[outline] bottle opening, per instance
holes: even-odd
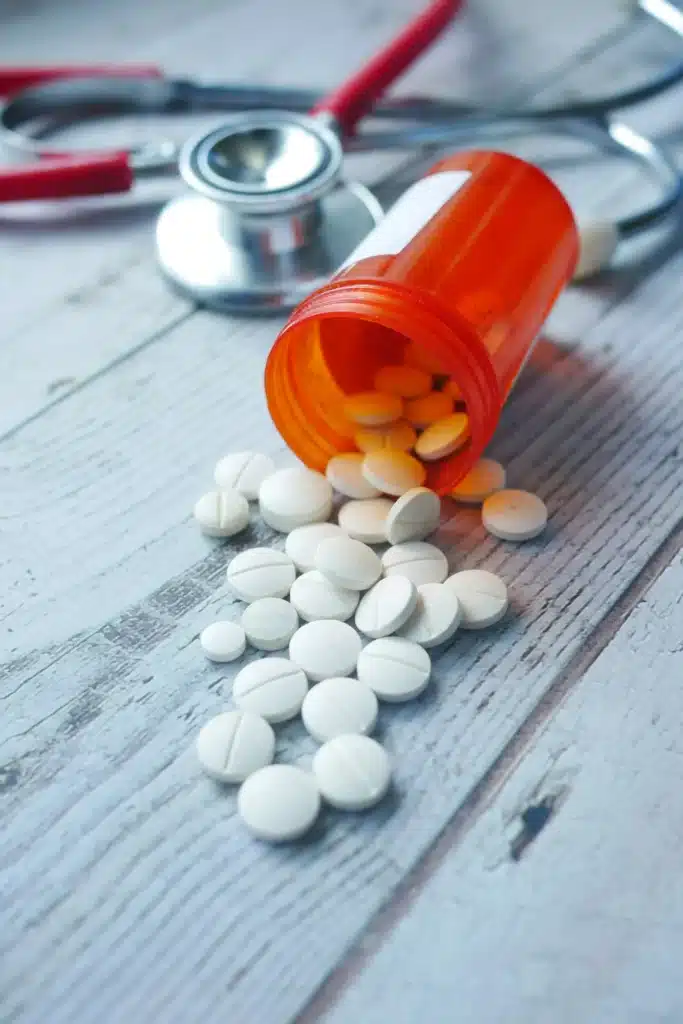
[[[335,454],[360,450],[356,437],[361,426],[348,417],[345,406],[351,396],[375,390],[376,374],[385,367],[407,364],[423,369],[432,376],[432,389],[441,396],[433,401],[443,417],[464,412],[469,418],[469,429],[457,450],[433,461],[423,460],[427,473],[426,485],[442,494],[447,493],[481,455],[495,425],[491,399],[496,387],[478,361],[469,338],[458,340],[441,325],[441,332],[427,329],[412,313],[409,330],[397,330],[384,308],[382,320],[356,301],[348,312],[330,309],[314,312],[315,294],[299,309],[274,346],[266,368],[266,390],[271,418],[289,446],[306,465],[322,472]],[[418,436],[427,425],[426,411],[423,417],[417,400],[404,399],[404,418],[414,424]]]

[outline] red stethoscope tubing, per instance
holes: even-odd
[[[351,135],[358,122],[376,103],[390,84],[398,78],[442,33],[463,5],[464,0],[434,0],[420,14],[413,19],[396,38],[368,61],[366,65],[339,87],[317,104],[311,113],[328,113],[334,117],[344,136]]]
[[[351,135],[359,119],[370,110],[383,93],[439,36],[462,7],[464,0],[432,0],[424,10],[410,22],[396,38],[379,52],[359,71],[324,99],[310,112],[314,115],[325,113],[333,117],[343,136]],[[133,185],[134,171],[127,150],[46,158],[35,164],[0,169],[0,202],[26,200],[70,198],[127,192]],[[0,95],[7,96],[45,82],[77,77],[162,77],[161,69],[148,64],[122,66],[106,65],[63,67],[0,68]]]

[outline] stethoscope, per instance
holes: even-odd
[[[381,218],[382,208],[369,189],[343,179],[343,153],[382,149],[408,149],[492,138],[536,126],[577,136],[636,161],[658,185],[659,199],[625,218],[584,224],[585,255],[579,272],[592,273],[608,265],[619,243],[662,222],[680,203],[683,187],[679,170],[663,149],[610,116],[612,112],[642,102],[683,80],[683,61],[641,87],[610,96],[527,111],[483,110],[426,98],[377,102],[388,86],[442,33],[460,8],[463,0],[432,0],[425,10],[350,80],[322,100],[304,91],[209,85],[164,78],[158,69],[149,66],[0,69],[0,93],[8,97],[0,116],[0,139],[37,160],[32,165],[0,168],[0,201],[61,198],[128,191],[138,177],[179,170],[190,190],[167,203],[158,218],[156,236],[158,262],[175,289],[201,304],[226,311],[264,312],[292,307],[333,273]],[[219,127],[190,139],[181,149],[166,141],[118,152],[68,153],[41,145],[20,129],[38,120],[65,114],[81,117],[122,112],[168,112],[191,110],[234,111]],[[683,14],[667,0],[638,0],[638,8],[683,38]],[[413,122],[390,130],[356,132],[356,124],[371,108],[374,117]]]

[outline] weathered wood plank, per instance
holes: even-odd
[[[188,30],[192,23],[220,12],[227,5],[219,0],[197,0],[191,6],[179,0],[149,0],[144,5],[131,0],[120,0],[115,4],[98,4],[96,8],[87,0],[73,0],[56,6],[49,0],[9,0],[3,6],[3,30],[2,41],[4,63],[21,65],[40,62],[51,63],[68,63],[76,61],[115,61],[124,62],[138,60],[146,49],[160,49],[173,36]],[[147,59],[153,61],[157,57],[151,54]]]
[[[159,204],[179,187],[177,183],[142,183],[130,197],[56,204],[18,204],[0,209],[0,276],[4,282],[0,342],[0,429],[10,429],[137,347],[188,311],[189,305],[163,293],[154,263],[152,227]],[[49,37],[33,31],[43,9],[40,5],[17,11],[4,36],[12,43],[5,59],[25,60],[105,57],[154,60],[181,74],[331,86],[396,30],[418,8],[415,0],[391,4],[311,4],[309,0],[274,7],[268,0],[227,6],[206,0],[177,14],[165,5],[117,4],[88,17],[83,3],[61,5]],[[536,0],[526,4],[488,0],[459,20],[448,37],[403,80],[401,89],[478,97],[524,90],[597,36],[607,35],[624,17],[616,0],[598,0],[585,20],[570,17],[567,9]],[[146,138],[154,130],[155,121],[127,121],[119,140]],[[394,162],[380,157],[355,161],[364,177],[372,179]],[[194,122],[184,118],[176,125],[163,124],[163,131],[182,139]],[[283,52],[281,41],[296,23],[307,26]],[[249,39],[260,24],[268,24],[268,33],[259,33],[259,47],[234,43]],[[107,124],[102,132],[87,132],[87,140],[110,140]],[[147,313],[141,317],[138,299],[150,291]],[[564,17],[563,32],[556,31],[559,16]],[[111,317],[112,302],[118,305],[117,317]],[[16,373],[21,373],[22,389],[16,387]]]
[[[0,589],[7,665],[2,675],[0,723],[3,891],[0,1004],[7,1022],[162,1020],[229,1019],[237,1024],[281,1024],[298,1012],[393,892],[617,598],[680,519],[680,313],[676,290],[683,264],[679,256],[645,287],[636,278],[622,308],[604,313],[621,293],[606,290],[583,327],[575,301],[554,336],[572,339],[564,349],[545,343],[521,383],[497,446],[515,482],[537,488],[550,501],[554,526],[547,543],[514,551],[485,539],[469,514],[460,512],[441,532],[455,564],[487,564],[512,581],[517,615],[506,629],[483,638],[460,638],[438,661],[435,687],[420,704],[383,715],[382,734],[401,762],[394,801],[361,820],[326,814],[318,841],[290,851],[268,851],[246,838],[234,816],[234,799],[201,780],[190,747],[199,725],[226,701],[231,674],[204,666],[193,638],[216,613],[237,614],[219,587],[231,548],[210,547],[187,525],[188,512],[216,457],[226,448],[253,442],[278,455],[283,447],[267,423],[260,387],[261,367],[275,327],[191,315],[147,285],[141,228],[121,258],[113,243],[107,265],[125,296],[130,274],[136,295],[155,297],[138,334],[122,310],[114,338],[103,343],[101,364],[89,353],[79,366],[75,334],[84,337],[113,318],[116,290],[103,287],[81,319],[61,310],[56,344],[72,357],[71,374],[86,383],[42,413],[40,390],[48,376],[25,376],[13,423],[41,414],[5,441],[0,458],[3,510],[0,525]],[[362,26],[342,5],[315,5],[307,46],[333,26],[337,57],[345,59]],[[14,339],[29,338],[25,361],[43,362],[42,324],[49,325],[63,286],[56,281],[51,306],[33,311],[30,333],[15,323]],[[281,731],[279,753],[285,760],[306,762],[313,747],[295,724]],[[323,61],[334,78],[333,59],[321,43],[316,64],[291,59],[292,81],[319,81]],[[568,50],[598,22],[582,24],[574,9],[566,33],[558,33],[546,3],[547,32]],[[259,75],[282,75],[280,6],[267,23],[276,40]],[[219,34],[221,14],[187,32],[192,60],[204,58],[199,42]],[[83,258],[72,279],[87,290],[100,271]],[[264,5],[231,9],[245,32]],[[500,9],[519,16],[538,10],[531,4]],[[41,267],[36,244],[26,266]],[[446,91],[433,65],[435,90]],[[57,353],[49,373],[60,373]]]
[[[86,999],[101,1020],[117,1020],[135,1004],[147,1018],[183,1019],[218,1006],[236,1021],[287,1021],[304,1003],[401,877],[427,849],[472,787],[626,586],[681,517],[680,305],[675,290],[683,262],[680,257],[600,323],[579,349],[555,352],[546,344],[516,397],[497,445],[514,482],[536,488],[549,502],[553,519],[549,537],[541,543],[514,550],[484,538],[467,513],[459,513],[441,531],[454,565],[488,564],[511,582],[517,614],[506,629],[485,637],[459,637],[437,663],[435,685],[424,701],[383,715],[382,735],[397,759],[396,801],[357,822],[329,815],[324,843],[305,854],[268,852],[247,839],[235,819],[233,799],[219,800],[197,771],[189,746],[200,722],[224,701],[229,673],[204,668],[190,640],[225,598],[216,592],[224,556],[202,557],[205,545],[181,519],[231,427],[231,444],[255,441],[275,449],[275,438],[266,434],[255,380],[263,351],[240,347],[242,378],[231,377],[238,344],[213,317],[196,317],[127,361],[19,433],[4,449],[14,471],[7,484],[9,524],[24,547],[25,566],[3,567],[1,591],[19,598],[5,621],[23,645],[57,644],[57,657],[24,686],[25,665],[0,726],[8,760],[2,850],[9,922],[2,938],[9,1020],[31,1020],[50,1005],[54,1021],[74,1019]],[[297,761],[312,750],[295,725],[283,745],[283,756]],[[336,883],[334,866],[348,864],[348,882]],[[31,507],[37,477],[47,501]],[[78,643],[60,651],[60,644],[78,630]],[[27,588],[25,567],[37,577]],[[231,912],[215,914],[219,899]],[[21,940],[33,922],[30,944]]]
[[[683,637],[683,558],[679,555],[638,605],[539,738],[458,845],[440,855],[441,865],[365,971],[348,989],[334,1010],[317,1018],[335,1024],[392,1020],[401,1024],[427,1019],[434,1024],[532,1024],[590,1022],[594,1024],[672,1024],[683,1017],[678,950],[683,922],[683,902],[678,869],[682,832],[680,805]],[[542,807],[551,807],[549,822],[535,838],[520,816],[541,821]],[[528,846],[519,843],[520,833],[527,835]],[[369,936],[369,950],[380,941]]]
[[[12,431],[105,370],[122,357],[150,343],[168,328],[190,315],[189,305],[173,295],[161,277],[150,274],[147,258],[143,256],[143,263],[137,262],[118,272],[104,272],[98,281],[89,283],[60,298],[38,321],[6,340],[2,362],[4,377],[0,388],[4,399],[0,408],[0,437]],[[121,302],[122,274],[125,278],[125,303]],[[42,358],[29,358],[40,353]]]

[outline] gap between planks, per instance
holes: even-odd
[[[331,973],[303,1011],[296,1018],[297,1024],[317,1024],[335,1007],[354,980],[368,968],[394,928],[407,916],[443,862],[461,843],[483,812],[491,805],[540,733],[547,728],[560,707],[591,666],[612,641],[633,609],[640,603],[683,546],[683,521],[664,540],[648,562],[626,588],[616,603],[572,657],[510,741],[446,823],[433,844],[402,879],[389,901],[379,910],[344,958]]]
[[[552,438],[546,438],[549,463],[544,461],[542,453],[545,449],[542,436],[525,449],[523,458],[519,457],[515,461],[515,473],[519,472],[520,478],[524,480],[524,474],[535,464],[539,467],[545,466],[547,470],[540,477],[554,495],[554,488],[563,477],[566,468],[571,461],[571,447],[565,455],[557,447],[561,434],[567,435],[574,446],[580,437],[579,425],[583,417],[582,408],[590,408],[592,404],[598,406],[599,412],[597,420],[593,420],[593,433],[597,430],[600,434],[600,440],[605,441],[605,449],[599,459],[606,460],[611,469],[606,481],[615,480],[614,474],[617,467],[619,452],[613,450],[610,440],[611,434],[607,432],[604,424],[600,427],[600,419],[606,399],[604,388],[612,378],[613,372],[621,366],[626,371],[634,358],[638,367],[649,360],[652,379],[648,380],[647,376],[642,369],[637,378],[639,393],[643,402],[653,414],[653,430],[658,419],[657,411],[661,409],[664,413],[668,407],[671,413],[671,407],[666,404],[662,407],[662,401],[665,396],[658,384],[664,377],[664,367],[669,366],[668,377],[671,377],[671,359],[677,358],[676,336],[680,325],[680,319],[678,307],[671,289],[671,283],[677,277],[679,264],[675,262],[660,280],[651,283],[647,288],[644,295],[639,297],[637,307],[641,312],[640,322],[633,328],[633,317],[636,310],[632,305],[613,315],[610,322],[600,333],[600,338],[595,340],[595,345],[592,351],[593,356],[597,357],[599,351],[603,351],[605,356],[588,376],[586,386],[591,395],[586,406],[583,399],[579,400],[579,394],[583,390],[581,380],[577,375],[581,369],[579,363],[572,371],[572,363],[576,353],[569,352],[563,353],[562,374],[566,381],[566,391],[564,387],[561,394],[556,394],[558,415],[562,423],[552,424],[552,413],[545,414],[551,416],[547,429],[553,434]],[[81,821],[85,820],[89,823],[88,831],[93,830],[92,836],[88,835],[85,852],[97,853],[102,851],[102,829],[95,830],[95,824],[91,824],[94,814],[104,816],[108,823],[104,829],[107,843],[111,843],[111,849],[117,848],[117,855],[125,859],[126,851],[134,847],[136,859],[140,857],[140,848],[144,848],[144,837],[135,830],[141,827],[138,822],[129,823],[125,830],[114,835],[114,824],[118,814],[126,814],[130,802],[144,814],[149,805],[145,780],[148,772],[154,771],[154,785],[164,785],[164,776],[168,769],[169,759],[173,762],[172,752],[184,746],[186,734],[192,726],[192,722],[188,725],[184,725],[187,721],[185,714],[201,714],[202,708],[194,708],[197,702],[194,683],[195,670],[191,669],[191,674],[184,676],[191,663],[189,659],[187,663],[171,665],[166,659],[157,657],[155,661],[158,668],[160,682],[164,684],[157,695],[158,699],[164,701],[167,709],[166,713],[160,708],[153,715],[148,710],[148,719],[150,726],[155,722],[155,727],[161,725],[164,731],[169,733],[170,738],[163,750],[157,749],[153,759],[148,760],[141,778],[140,770],[135,763],[138,754],[133,755],[131,747],[140,747],[137,735],[131,731],[131,727],[138,713],[137,705],[132,701],[129,713],[124,715],[125,721],[125,733],[119,728],[119,733],[125,745],[123,751],[116,741],[116,751],[112,764],[112,779],[99,789],[99,804],[96,809],[91,799],[83,802],[89,805],[84,819],[85,807],[76,808],[72,805],[78,801],[78,793],[74,791],[78,784],[74,785],[74,778],[69,784],[62,778],[62,788],[69,797],[69,805],[62,804],[60,808],[63,814],[71,816],[71,825],[73,829],[73,815],[75,810]],[[531,575],[536,580],[544,564],[537,559],[525,570],[527,556],[533,552],[520,553],[520,561],[515,561],[514,557],[505,555],[502,551],[492,552],[491,546],[474,537],[478,545],[476,556],[488,555],[495,564],[490,568],[508,567],[510,577],[518,580],[523,592],[527,589],[529,598],[538,604],[538,620],[546,622],[546,628],[559,620],[569,633],[576,636],[576,648],[585,643],[585,637],[581,636],[582,607],[567,609],[567,597],[574,601],[577,595],[564,593],[556,599],[558,603],[553,607],[551,594],[551,605],[548,610],[541,594],[535,593],[535,583],[531,583]],[[553,394],[553,380],[557,386],[557,374],[553,372],[553,368],[546,365],[542,371],[537,368],[529,377],[525,386],[519,394],[517,402],[511,412],[515,421],[519,419],[537,421],[541,404],[554,403]],[[74,864],[74,858],[66,851],[62,860],[70,860],[70,873],[64,879],[62,898],[66,901],[77,899],[82,902],[84,896],[83,887],[91,883],[94,892],[105,900],[107,913],[111,911],[110,899],[107,890],[102,888],[102,873],[111,870],[112,856],[108,847],[106,856],[96,857],[89,869],[87,877],[78,870],[78,861]],[[609,570],[587,550],[582,549],[581,559],[590,560],[593,566],[593,575],[589,577],[591,581],[590,589],[593,593],[593,612],[589,613],[587,621],[599,619],[609,599],[610,590],[615,585],[614,573],[610,562]],[[60,949],[70,948],[76,940],[87,943],[84,948],[91,948],[94,941],[93,935],[84,935],[83,931],[87,923],[77,919],[73,922],[73,932],[69,931],[65,932],[63,925],[65,916],[69,917],[69,909],[58,917],[53,911],[53,907],[49,907],[41,934],[45,935],[45,929],[58,929],[62,938]],[[109,719],[99,740],[91,736],[90,743],[95,739],[97,755],[100,759],[103,752],[102,743],[105,736],[112,736],[113,706],[128,699],[136,697],[132,682],[112,680],[111,684],[107,684],[106,690],[109,707]],[[73,739],[70,731],[60,737],[60,747],[65,757],[79,758],[78,763],[74,762],[74,769],[78,774],[80,767],[88,763],[87,745],[88,747],[87,728],[83,728],[77,741]],[[557,578],[557,574],[565,564],[565,556],[575,563],[565,591],[571,590],[574,582],[579,558],[572,542],[572,535],[567,529],[566,538],[567,542],[564,551],[558,553],[560,557],[551,566],[551,581]],[[372,894],[358,892],[365,884],[366,890],[371,887],[367,877],[363,875],[360,869],[354,876],[354,883],[362,904],[358,909],[358,915],[365,914],[371,919],[379,904],[385,901],[381,898],[372,906]],[[564,529],[577,508],[580,513],[582,506],[582,500],[577,501],[575,492],[571,491],[565,495],[567,502],[553,502],[557,508],[558,528]],[[403,845],[415,842],[415,835],[419,836],[428,827],[423,810],[416,807],[414,802],[411,807],[407,807],[405,813],[411,815],[410,823],[413,827],[413,836],[404,831],[402,835]],[[456,722],[456,718],[462,717],[456,707],[447,722],[452,723],[448,743],[451,748],[458,742],[458,728],[462,734],[464,729],[471,735],[472,731],[470,727],[472,719],[468,708],[463,708],[464,721]],[[463,780],[464,784],[449,807],[435,830],[435,834],[440,833],[443,819],[450,819],[460,801],[467,798],[467,794],[488,765],[479,773],[473,770],[469,779]],[[531,677],[536,678],[534,662],[524,662],[524,649],[526,643],[521,635],[513,654],[521,668],[520,683],[523,679],[527,687],[531,685]],[[47,853],[41,835],[48,830],[48,825],[43,815],[39,814],[34,820],[35,825],[41,824],[42,831],[35,844],[31,843],[31,849],[27,846],[26,856],[33,861],[39,856],[41,864]],[[338,930],[352,943],[355,935],[361,932],[361,924],[354,933],[357,923],[349,917],[351,910],[347,907],[348,913],[342,926],[337,916],[342,907],[337,901],[335,911],[335,935]],[[185,976],[185,984],[201,984],[204,993],[203,998],[208,998],[207,994],[206,977],[201,975],[201,970],[215,969],[215,946],[211,946],[211,964],[198,965],[197,969],[201,976]],[[646,445],[652,453],[651,441],[641,431],[641,443],[638,450],[642,455],[636,465],[645,467],[650,473],[657,464],[657,458],[647,458]],[[224,960],[220,968],[221,983],[225,984],[231,969],[238,970],[243,974],[246,969],[245,965],[239,966],[239,953],[236,949],[232,956]],[[505,663],[505,654],[503,657],[495,660],[495,670],[498,674],[498,684],[497,689],[501,691],[501,698],[510,686],[503,685],[510,670],[510,665]],[[117,928],[122,921],[132,927],[131,919],[124,916],[106,920],[104,924],[105,933],[109,941],[116,942]],[[136,911],[140,900],[146,898],[149,886],[153,886],[160,871],[156,870],[153,874],[148,873],[144,879],[145,883],[136,894],[132,906]],[[163,940],[168,954],[177,948],[171,940],[170,931],[173,923],[166,918],[162,929],[157,931],[157,941]],[[385,899],[395,888],[398,882],[398,872],[387,869],[382,881],[383,895]],[[302,980],[301,973],[297,973],[297,988],[292,981],[288,992],[280,990],[278,998],[280,1007],[286,1006],[285,996],[289,998],[290,1005],[296,993],[301,991]],[[175,773],[172,785],[187,789],[190,785],[184,775],[185,766],[180,757],[174,769]],[[117,787],[117,775],[119,784],[123,777],[130,782],[124,787],[125,793],[120,802],[120,809],[111,805],[111,790]],[[383,839],[384,849],[391,849],[391,855],[405,853],[392,844],[391,821],[384,821],[384,835]],[[366,843],[370,837],[375,837],[378,821],[365,822],[364,831],[353,836],[362,844]],[[198,888],[197,898],[209,899],[211,881],[205,877],[193,876]],[[70,965],[65,964],[70,983],[74,988],[78,987],[80,994],[84,997],[83,987],[90,982],[89,971],[87,983],[84,978],[73,978],[72,973],[73,960]],[[238,984],[239,976],[233,979],[232,997],[246,999],[245,989],[249,987],[252,992],[254,987],[244,983]],[[448,751],[442,751],[439,755],[443,763],[443,769],[449,771],[449,781],[457,779],[456,766],[448,764]],[[490,679],[492,661],[483,662],[475,674],[480,681]],[[14,790],[17,800],[16,810],[20,813],[32,799],[31,795]],[[122,956],[124,952],[130,957],[138,958],[140,951],[134,949],[134,936],[128,934],[125,949],[120,951]],[[43,771],[47,770],[55,784],[59,785],[59,775],[65,773],[53,770],[49,759],[41,758]],[[166,797],[166,791],[156,794],[153,805],[154,810],[162,804],[170,806],[171,797]],[[206,800],[206,807],[202,809],[207,815],[207,822],[211,822],[211,815],[215,810],[209,805],[208,797],[201,788],[197,787],[199,797]],[[632,524],[631,533],[636,526],[640,517],[633,515],[633,486],[623,492],[631,501],[631,511],[628,516],[637,520]],[[270,949],[268,956],[264,955],[260,960],[266,963],[266,968],[279,958],[277,950]],[[434,793],[440,782],[432,764],[431,773],[427,781]],[[597,514],[593,519],[592,534],[602,534],[602,541],[604,545],[604,527],[599,526]],[[41,695],[41,700],[49,701],[54,694],[55,686],[48,685]],[[658,361],[656,357],[653,361],[648,355],[652,343],[654,353],[664,359],[663,368],[657,369]],[[500,740],[495,736],[495,748],[492,759],[496,758],[499,751],[505,744],[505,737]],[[277,875],[279,868],[272,861],[267,863],[268,877]],[[569,642],[565,636],[563,645],[554,648],[556,658],[561,656],[571,639],[570,635]],[[663,339],[657,335],[664,332],[669,339],[668,346],[671,356],[667,356],[665,350],[666,346],[659,344]],[[623,562],[622,555],[624,548],[620,548],[614,552],[616,568]],[[193,875],[191,867],[195,856],[193,851],[192,858],[181,865],[189,875]],[[463,693],[462,700],[471,704],[477,702],[480,695],[472,694],[472,701],[467,693]],[[246,862],[247,854],[255,863],[259,858],[255,858],[253,849],[249,847],[242,851]],[[30,975],[34,992],[37,984],[36,972],[39,968],[36,964]],[[63,825],[55,831],[50,829],[57,838],[68,835]],[[74,1007],[71,999],[77,999],[73,992],[69,998],[69,1005],[63,1004],[62,1008],[65,1013]],[[45,800],[49,799],[51,805],[60,803],[59,798],[52,794],[45,793]],[[31,911],[34,915],[39,911],[36,902],[40,903],[41,893],[36,901],[31,900]],[[168,904],[172,897],[173,893],[164,893],[163,907],[168,911]],[[17,899],[15,907],[16,913],[24,913],[25,904]],[[108,986],[111,996],[111,987],[120,971],[112,971],[113,977],[108,978]],[[317,861],[322,862],[326,850],[320,849],[315,851]],[[471,755],[469,749],[464,751],[464,744],[457,757],[464,756],[466,761]],[[653,387],[658,389],[658,403],[654,403],[650,394]],[[179,345],[178,352],[187,352],[186,344],[189,339],[185,337],[185,345],[176,339]],[[469,659],[466,654],[461,664],[463,672],[468,670]],[[504,648],[509,651],[514,638],[511,636],[504,641]],[[646,524],[646,529],[640,531],[642,542],[647,543],[648,529]],[[116,948],[109,947],[109,956],[119,955],[119,947],[117,943]],[[596,477],[596,466],[594,461],[589,468],[591,478]],[[157,845],[164,849],[164,842],[159,842],[156,829],[152,827]],[[340,900],[338,896],[328,896],[329,902],[330,912],[335,900]],[[89,766],[89,789],[93,788],[92,766]],[[125,863],[117,865],[123,873],[123,877],[128,877]],[[407,723],[404,718],[402,728],[397,723],[396,730],[400,729],[405,735]],[[514,695],[515,707],[517,707],[522,694],[518,692]],[[80,858],[85,854],[80,843],[76,856]],[[659,537],[670,534],[671,524],[667,530],[661,530]],[[311,979],[313,988],[320,980],[321,970],[319,976]],[[213,832],[217,845],[221,839],[221,833]],[[288,927],[297,927],[290,915],[288,919]],[[109,963],[107,956],[99,960],[103,967]],[[615,344],[619,355],[619,360],[614,354],[610,355]],[[158,990],[159,978],[154,975],[154,988]],[[572,409],[579,404],[576,413],[567,413],[567,409]],[[629,586],[630,580],[625,578],[620,586]],[[63,680],[64,685],[71,684],[71,671],[67,680]],[[614,393],[613,402],[619,402],[619,393]],[[438,718],[438,714],[430,717],[428,708],[423,710],[428,717]],[[239,843],[239,836],[231,836],[232,842]],[[456,703],[460,700],[454,693],[451,703]],[[415,782],[418,789],[421,781],[416,774]],[[208,836],[208,843],[212,831],[208,828],[204,830]],[[321,954],[319,950],[315,962],[320,964]],[[571,485],[575,488],[581,484],[575,479]],[[339,831],[335,829],[334,839],[339,840]],[[292,910],[286,907],[283,913],[291,915]],[[554,671],[547,684],[552,685],[554,678]],[[664,450],[660,447],[659,452],[653,452],[654,456],[662,454]],[[337,941],[335,936],[327,936],[330,942]],[[147,972],[148,983],[152,984],[152,976]],[[467,557],[467,549],[463,549],[461,557]],[[299,872],[303,870],[301,859],[298,863]],[[166,823],[166,832],[170,831],[168,817]],[[321,920],[322,911],[318,911],[318,924]],[[57,968],[59,976],[64,977],[65,973]],[[180,909],[175,907],[175,913],[182,916]],[[196,670],[197,682],[202,670]],[[443,731],[444,723],[442,718],[439,730]],[[536,422],[543,435],[542,423]],[[635,329],[635,337],[631,339],[630,332]],[[290,890],[288,894],[290,900],[295,899]],[[623,425],[621,414],[616,421]],[[222,838],[228,838],[227,832],[223,831]],[[629,540],[625,539],[625,547],[629,548]],[[150,739],[143,733],[143,742]],[[187,792],[188,808],[191,794]],[[668,520],[669,523],[677,522],[677,518]],[[93,682],[88,668],[89,683]],[[538,693],[538,699],[543,699],[543,693]],[[338,950],[341,956],[344,952],[344,947]],[[673,463],[671,468],[675,471],[677,464]],[[34,863],[34,871],[39,867],[38,863]],[[671,391],[677,384],[673,380],[672,384]],[[178,333],[187,334],[187,328]],[[541,349],[539,355],[543,356],[545,349]],[[217,944],[220,940],[216,933],[215,938]],[[77,884],[77,897],[73,892]],[[647,550],[648,560],[652,550]],[[126,893],[120,897],[125,902]],[[132,970],[129,960],[127,970]],[[514,456],[514,450],[510,448],[510,454]],[[323,960],[326,966],[332,962]],[[549,551],[553,548],[552,541],[549,546]],[[392,837],[398,838],[396,830]],[[131,798],[131,789],[136,796]],[[236,877],[231,882],[237,885]],[[647,346],[643,347],[645,343],[643,339],[647,339]],[[636,503],[635,510],[641,511]],[[596,592],[598,581],[601,586]],[[622,487],[629,481],[622,481]],[[214,991],[208,985],[208,992]],[[262,933],[258,941],[263,941]],[[543,652],[543,644],[541,644],[541,655]],[[102,922],[98,921],[101,931]],[[603,588],[607,582],[607,591]],[[52,961],[50,969],[55,967]],[[309,975],[312,969],[309,963]],[[678,418],[671,422],[678,423]],[[599,574],[599,581],[594,579]],[[75,749],[77,742],[80,749]],[[657,546],[653,542],[652,549]],[[639,565],[645,560],[641,558]],[[214,812],[218,815],[218,807]],[[227,949],[224,956],[228,957]],[[143,354],[149,358],[149,353]],[[604,491],[604,481],[601,486]],[[225,944],[220,947],[225,950]],[[105,863],[99,864],[100,859]],[[176,825],[175,818],[172,825]],[[572,656],[569,650],[568,657]],[[169,669],[173,670],[171,676]],[[255,884],[253,877],[249,876]],[[149,696],[149,691],[144,695]],[[362,928],[366,925],[363,921]],[[147,835],[149,839],[149,829]]]
[[[2,231],[14,233],[13,253],[6,269],[15,273],[23,258],[30,261],[9,292],[23,309],[15,315],[7,310],[0,334],[6,335],[0,358],[0,432],[20,426],[71,393],[74,381],[80,386],[147,342],[187,310],[176,298],[159,296],[150,238],[134,195],[98,210],[93,204],[40,211],[38,222],[6,221]],[[452,39],[411,72],[399,88],[431,91],[448,72],[449,89],[456,93],[481,92],[489,76],[483,76],[465,49],[473,43],[468,18],[483,50],[501,45],[499,37],[516,39],[512,58],[526,69],[535,60],[544,68],[541,78],[518,92],[521,100],[546,88],[580,62],[590,59],[621,36],[629,25],[616,5],[602,1],[591,14],[598,36],[585,43],[585,28],[577,29],[574,18],[558,41],[542,48],[528,42],[529,33],[520,42],[520,8],[514,4],[490,4],[496,15],[487,17],[486,3],[468,14]],[[219,27],[220,9],[206,0],[182,34],[177,25],[144,55],[174,59],[181,43],[186,47],[181,57],[191,72],[218,73],[224,63],[224,44]],[[362,53],[407,18],[414,5],[403,0],[397,11],[373,12],[372,24],[366,25],[361,12],[348,15],[336,6],[312,19],[313,30],[358,33]],[[127,309],[128,323],[108,331],[113,288],[101,286],[101,279],[114,279],[117,296],[123,288],[133,288],[133,294],[152,288],[152,310]],[[293,61],[303,82],[342,75],[350,60],[343,46],[336,61]],[[227,24],[235,35],[244,35],[258,14],[245,5],[231,9]],[[69,308],[68,296],[76,287],[71,270],[72,263],[83,267],[85,289],[91,296],[80,308]],[[253,77],[263,74],[262,60],[247,47],[239,51],[237,72]],[[521,28],[544,26],[545,6],[537,1],[524,9]],[[45,301],[31,289],[29,306],[25,310],[23,280],[37,271],[49,298]],[[292,52],[288,61],[269,63],[265,80],[279,80],[292,65]],[[81,34],[73,40],[68,16],[56,35],[72,46],[80,45]],[[495,78],[500,90],[510,76],[509,65],[503,60]],[[137,196],[137,203],[161,200],[154,188]],[[297,20],[308,12],[306,0],[299,0],[291,17]],[[560,65],[549,71],[550,55],[557,49]],[[50,293],[56,278],[62,281],[63,295]],[[304,40],[294,57],[310,50],[310,40]],[[36,246],[36,232],[53,246]],[[71,230],[59,230],[64,215]],[[8,386],[19,372],[20,387]],[[126,238],[117,238],[122,226]],[[156,314],[160,324],[150,324]]]

